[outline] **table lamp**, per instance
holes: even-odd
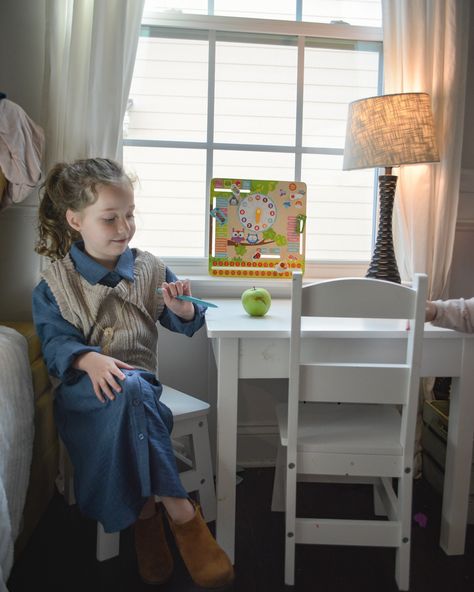
[[[397,176],[392,174],[392,167],[408,164],[438,162],[439,158],[434,131],[434,126],[429,94],[424,93],[402,93],[367,98],[352,102],[349,106],[343,164],[343,171],[373,167],[385,167],[385,174],[379,175],[379,222],[375,247],[366,277],[376,278],[401,283],[393,247],[392,230],[392,214],[397,180]]]

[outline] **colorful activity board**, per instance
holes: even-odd
[[[273,278],[290,278],[293,269],[304,270],[306,207],[307,201],[306,184],[302,182],[213,178],[211,182],[210,193],[211,223],[209,265],[209,274],[215,276]]]

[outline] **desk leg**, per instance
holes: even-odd
[[[217,501],[216,538],[218,542],[228,555],[233,564],[234,562],[235,528],[236,490],[236,448],[237,426],[238,374],[238,339],[222,338],[217,340],[217,424],[216,479]]]
[[[474,424],[474,339],[465,339],[463,343],[463,355],[461,377],[453,380],[450,399],[449,421],[441,524],[440,545],[448,555],[464,555],[471,471]]]

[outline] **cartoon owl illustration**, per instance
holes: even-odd
[[[256,233],[248,233],[247,238],[247,242],[250,244],[256,244],[258,241],[258,234]]]
[[[232,228],[232,230],[231,241],[235,243],[241,243],[244,239],[244,229],[238,229]]]

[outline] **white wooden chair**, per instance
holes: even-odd
[[[413,462],[427,277],[416,274],[412,288],[380,280],[349,278],[302,286],[302,272],[294,272],[292,282],[292,306],[288,405],[278,405],[277,410],[281,445],[279,449],[272,502],[273,511],[283,501],[286,514],[285,553],[285,583],[294,586],[295,543],[396,547],[395,577],[400,590],[409,590],[409,576]],[[296,480],[315,480],[339,483],[370,482],[374,485],[375,514],[388,517],[380,520],[352,520],[305,518],[296,517]],[[393,353],[370,346],[369,336],[363,352],[347,343],[341,348],[332,343],[330,338],[305,339],[301,334],[301,316],[369,319],[404,319],[401,325],[404,329],[406,320],[410,320],[404,359],[393,360]],[[279,485],[286,481],[286,487],[279,501]],[[394,479],[398,481],[398,488],[394,488]]]
[[[172,412],[174,421],[171,437],[173,441],[175,454],[179,467],[184,467],[180,472],[181,482],[188,493],[196,492],[202,511],[204,519],[208,522],[216,520],[216,502],[207,418],[210,406],[205,402],[163,384],[163,390],[160,399]],[[97,539],[96,556],[99,561],[103,561],[119,554],[119,542],[120,532],[112,533],[106,533],[99,522],[97,528]],[[67,503],[71,504],[75,503],[72,466],[62,442],[60,452],[61,471],[64,482],[64,495]],[[184,446],[181,441],[185,437],[190,437],[191,446]]]

